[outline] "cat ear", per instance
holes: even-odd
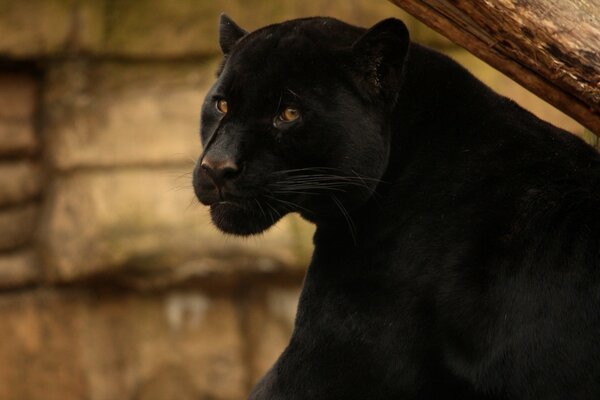
[[[356,61],[362,78],[367,87],[367,91],[376,94],[396,93],[401,83],[403,67],[410,43],[409,33],[404,23],[398,19],[390,18],[377,23],[353,44],[352,48],[353,56]]]
[[[231,50],[236,43],[244,36],[248,33],[234,22],[225,14],[223,13],[220,18],[219,43],[223,54],[227,55]]]

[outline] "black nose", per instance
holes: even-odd
[[[240,171],[239,167],[233,160],[228,158],[220,159],[215,159],[206,157],[208,158],[203,159],[201,163],[201,167],[206,173],[217,187],[221,187],[225,185],[225,183],[239,175]]]

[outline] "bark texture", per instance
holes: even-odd
[[[600,137],[600,0],[390,0],[395,4],[412,14],[426,24],[468,50],[539,96],[571,116]]]

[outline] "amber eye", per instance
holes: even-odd
[[[228,105],[227,101],[223,99],[219,99],[216,103],[216,107],[218,111],[224,114],[228,112]]]
[[[281,113],[279,116],[280,119],[285,122],[291,122],[297,120],[300,116],[300,112],[297,108],[291,107],[286,107]]]

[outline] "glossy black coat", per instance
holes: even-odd
[[[367,32],[332,19],[319,18],[290,21],[247,34],[225,17],[222,22],[221,45],[227,58],[203,108],[202,135],[205,149],[201,159],[211,152],[235,159],[244,170],[219,194],[199,169],[193,182],[200,200],[210,205],[214,223],[228,234],[255,234],[269,227],[283,214],[296,211],[317,224],[314,255],[306,276],[293,335],[287,349],[250,395],[251,400],[358,399],[600,399],[600,155],[576,137],[541,120],[485,86],[455,62],[436,52],[410,42],[402,22],[385,20]],[[276,118],[284,104],[294,104],[302,111],[302,120],[289,126],[278,126]],[[294,189],[299,179],[279,179],[304,168],[314,168],[309,194]],[[214,100],[226,96],[231,110],[225,115],[215,114]],[[334,187],[331,176],[341,177]],[[336,171],[327,178],[323,171]]]

